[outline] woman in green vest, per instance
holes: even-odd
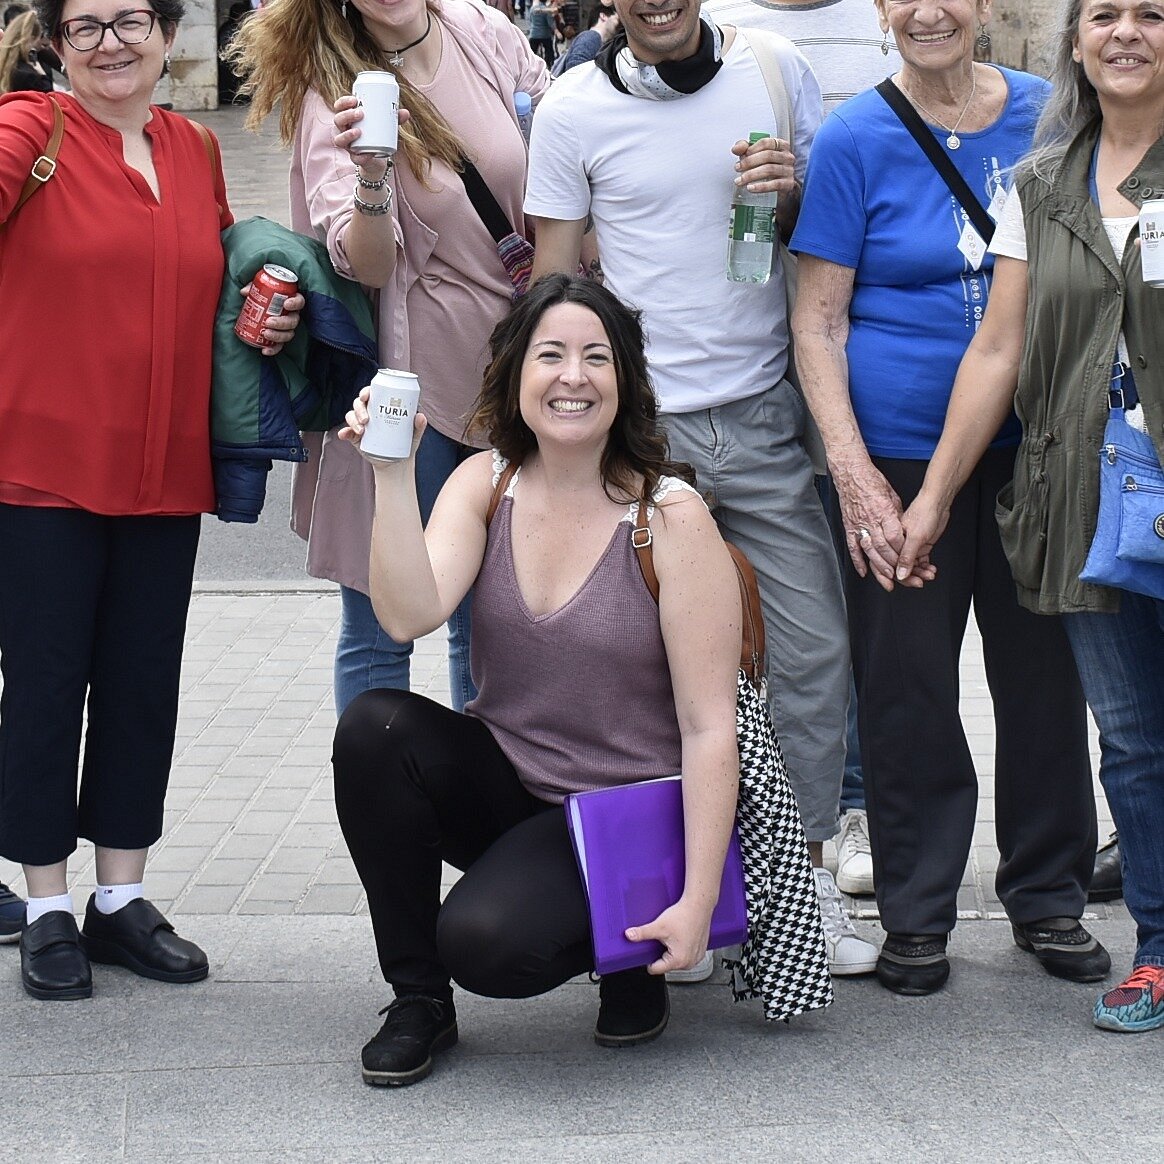
[[[1160,562],[1117,584],[1096,585],[1093,546],[1099,513],[1101,458],[1115,456],[1113,440],[1142,446],[1149,474],[1164,452],[1164,290],[1144,281],[1138,223],[1142,203],[1164,197],[1164,6],[1139,0],[1069,0],[1058,36],[1053,94],[1038,127],[1033,153],[1021,164],[992,245],[998,259],[986,318],[960,366],[943,434],[920,493],[902,519],[908,534],[896,566],[898,579],[910,578],[944,529],[952,499],[1013,403],[1025,429],[1012,483],[999,497],[998,520],[1022,604],[1039,613],[1062,614],[1088,701],[1100,729],[1101,779],[1119,831],[1124,863],[1125,901],[1137,924],[1137,947],[1130,977],[1096,1001],[1094,1023],[1104,1029],[1128,1032],[1164,1028],[1164,513],[1143,527],[1161,541]]]

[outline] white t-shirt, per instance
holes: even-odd
[[[874,86],[900,69],[902,61],[892,37],[885,41],[872,0],[821,0],[800,4],[767,3],[763,0],[705,0],[701,9],[718,24],[769,30],[789,38],[806,57],[819,83],[826,113],[852,96]],[[888,55],[881,51],[882,43],[887,43]]]
[[[593,213],[607,286],[626,303],[643,310],[653,379],[663,412],[688,412],[750,397],[775,385],[786,372],[788,335],[785,287],[778,261],[767,285],[732,283],[726,277],[727,229],[736,171],[731,146],[754,131],[774,132],[774,116],[765,83],[749,47],[737,35],[714,80],[695,93],[668,102],[623,94],[590,62],[559,77],[540,104],[533,125],[525,212],[532,216],[572,221]],[[791,108],[797,176],[803,178],[809,147],[821,119],[820,91],[805,58],[787,41],[781,51],[781,69]]]

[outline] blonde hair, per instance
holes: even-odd
[[[371,69],[393,71],[400,87],[400,103],[412,117],[400,130],[401,149],[415,175],[423,182],[435,157],[458,171],[461,167],[462,145],[442,115],[401,73],[388,66],[388,54],[375,43],[358,11],[351,7],[345,20],[337,0],[279,0],[247,16],[223,56],[242,79],[239,94],[252,98],[246,126],[255,130],[280,102],[280,134],[285,145],[292,141],[307,89],[315,89],[329,106],[350,91],[357,72]],[[429,13],[439,13],[439,0],[427,0]]]
[[[35,13],[31,11],[26,11],[12,20],[3,33],[3,37],[0,43],[0,93],[10,92],[16,67],[21,63],[29,63],[31,51],[42,36],[42,27]]]

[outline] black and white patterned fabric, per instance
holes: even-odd
[[[732,971],[732,989],[736,1000],[762,998],[767,1021],[785,1019],[832,1004],[833,993],[813,872],[801,819],[763,693],[754,688],[741,669],[737,681],[737,734],[740,768],[740,784],[737,816],[747,900],[748,934],[738,961],[724,962]]]

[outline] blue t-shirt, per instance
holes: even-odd
[[[981,246],[964,248],[981,261],[976,265],[958,245],[972,228],[964,211],[906,128],[879,94],[869,89],[830,113],[814,140],[807,171],[803,203],[790,248],[855,270],[847,348],[850,394],[858,425],[871,455],[924,461],[931,457],[940,436],[957,367],[984,314],[994,257]],[[946,151],[972,190],[997,220],[1011,169],[1030,148],[1036,121],[1051,87],[1043,78],[1000,68],[1009,88],[1006,106],[994,125],[980,132],[959,134],[960,149]],[[1013,415],[1004,425],[992,447],[1018,444],[1021,426]],[[934,127],[933,131],[943,144],[948,134]]]

